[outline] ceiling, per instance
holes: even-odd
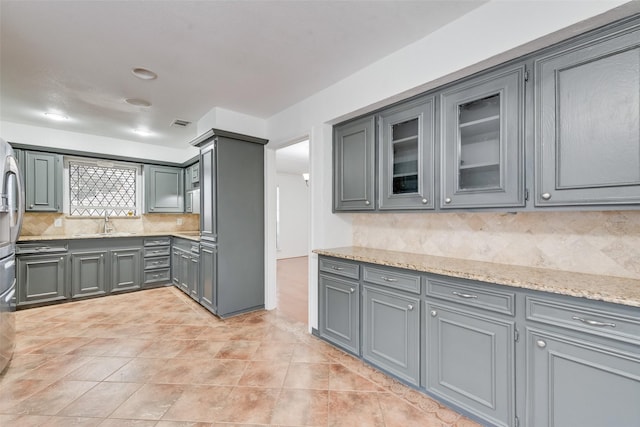
[[[175,147],[185,146],[196,134],[196,122],[215,106],[265,119],[432,32],[485,3],[481,1],[381,1],[354,0],[348,1],[206,1],[16,0],[0,0],[0,120]],[[138,66],[154,71],[159,77],[148,81],[138,79],[130,71]],[[63,113],[69,120],[54,123],[43,114],[48,111]],[[127,98],[139,98],[151,103],[150,107],[132,106],[123,101]],[[169,126],[176,119],[194,122],[185,128]],[[144,137],[134,133],[133,129],[146,129],[152,134]]]

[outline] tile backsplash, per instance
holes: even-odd
[[[408,213],[386,214],[353,214],[353,245],[367,247],[500,263],[633,278],[640,279],[640,211],[601,211],[595,212],[536,212],[514,213]]]
[[[25,214],[21,232],[21,236],[49,236],[58,235],[63,236],[67,235],[97,233],[102,231],[104,223],[104,218],[73,218],[57,213],[33,213],[27,212]],[[199,214],[151,214],[130,218],[111,217],[110,221],[116,232],[132,232],[136,233],[153,232],[199,231]],[[55,227],[55,222],[58,218],[61,223],[61,227]],[[178,219],[182,219],[182,225],[177,224]]]

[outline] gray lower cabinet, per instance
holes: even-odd
[[[418,296],[412,296],[367,285],[363,285],[362,290],[362,357],[367,361],[391,373],[405,381],[416,386],[420,386],[420,309],[421,303]]]
[[[25,210],[33,212],[61,212],[62,198],[62,156],[58,154],[41,152],[25,151],[24,177],[25,189]]]
[[[189,284],[190,262],[190,254],[184,251],[180,251],[179,258],[179,265],[178,269],[180,272],[178,283],[179,288],[186,293],[189,294]]]
[[[525,74],[524,65],[481,76],[453,86],[440,95],[442,130],[441,134],[442,160],[440,202],[441,208],[492,207],[525,206],[524,183],[524,96]]]
[[[143,287],[150,287],[171,282],[171,263],[170,259],[171,249],[171,237],[163,236],[144,238],[143,281]]]
[[[393,209],[431,209],[435,208],[434,197],[435,159],[435,100],[433,95],[422,99],[381,113],[379,120],[379,171],[378,180],[379,201],[378,206],[380,210]]]
[[[106,250],[98,251],[84,251],[71,253],[71,287],[72,291],[71,298],[77,298],[103,295],[108,293],[105,267],[107,254]]]
[[[427,302],[426,307],[426,365],[427,391],[497,426],[514,426],[515,408],[515,379],[514,336],[515,322],[475,312],[466,307]]]
[[[360,351],[360,287],[359,282],[321,273],[319,277],[319,333],[321,337],[350,352],[359,355]]]
[[[184,212],[184,172],[182,168],[150,165],[144,165],[145,192],[145,211],[148,213],[180,213]]]
[[[56,254],[50,255],[18,256],[17,260],[17,270],[18,306],[32,305],[38,303],[47,303],[59,301],[63,301],[69,299],[69,292],[66,285],[68,281],[68,254]]]
[[[143,257],[143,252],[141,248],[123,248],[110,251],[111,267],[111,292],[113,293],[121,291],[139,289],[141,286],[142,278],[141,269]]]
[[[200,284],[200,304],[215,314],[217,313],[217,245],[213,245],[205,243],[201,243],[200,248],[200,260],[199,264],[200,270],[200,274],[199,278]]]
[[[189,270],[188,289],[188,293],[194,300],[199,301],[200,299],[200,266],[199,253],[191,253],[189,260]]]
[[[171,251],[171,281],[176,287],[180,288],[180,279],[182,275],[181,269],[181,265],[180,260],[182,251],[174,246]]]
[[[591,41],[572,44],[563,49],[535,59],[535,87],[536,183],[535,206],[625,204],[640,202],[640,90],[640,25],[636,24],[624,30],[598,37]]]
[[[337,126],[334,130],[333,157],[334,185],[334,211],[342,211],[375,210],[375,115]]]
[[[600,427],[604,426],[633,427],[640,425],[640,352],[621,351],[613,347],[594,343],[586,336],[571,337],[564,334],[549,333],[536,328],[527,328],[527,427],[563,426]]]

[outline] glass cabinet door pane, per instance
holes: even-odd
[[[392,161],[393,167],[393,184],[392,188],[393,194],[418,193],[418,157],[419,153],[418,144],[418,139],[419,123],[417,118],[410,120],[392,125],[392,139],[393,157]]]
[[[466,190],[500,188],[501,184],[500,179],[501,175],[500,166],[501,139],[500,128],[500,94],[496,94],[487,97],[458,105],[459,157],[460,161],[458,178],[458,190]]]

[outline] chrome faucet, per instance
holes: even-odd
[[[114,227],[109,223],[109,218],[107,210],[105,208],[104,215],[104,226],[103,233],[106,234],[112,233],[114,231]]]

